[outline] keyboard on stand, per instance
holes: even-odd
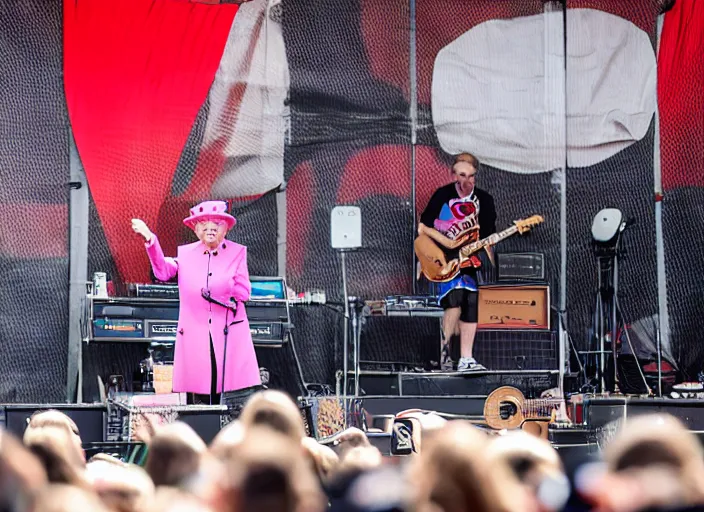
[[[364,316],[378,316],[431,317],[441,317],[443,312],[437,301],[436,297],[428,296],[417,296],[393,295],[379,301],[366,301],[364,308]]]

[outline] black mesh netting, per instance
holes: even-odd
[[[597,159],[589,166],[571,165],[567,175],[567,304],[569,334],[579,350],[598,350],[598,342],[593,336],[593,317],[596,305],[597,281],[597,262],[592,246],[591,226],[595,216],[602,208],[619,208],[626,219],[635,219],[636,223],[624,233],[621,246],[626,252],[620,261],[618,280],[621,315],[627,324],[648,319],[657,313],[657,290],[653,167],[654,125],[645,123],[641,129],[647,128],[642,137],[613,155]],[[617,5],[611,2],[571,0],[567,2],[567,17],[578,17],[586,8],[600,9],[603,22],[612,23],[610,17],[616,15],[620,21],[613,23],[614,28],[625,20],[631,23],[621,29],[626,33],[645,33],[639,48],[645,56],[647,77],[655,72],[654,48],[656,21],[661,2],[636,0],[621,2]],[[570,59],[566,68],[568,86],[566,93],[568,111],[584,106],[583,97],[584,81],[590,79],[578,59]],[[594,29],[582,31],[570,23],[568,18],[567,47],[570,54],[579,55],[589,49],[589,35]],[[568,128],[567,145],[576,155],[586,144]],[[605,70],[601,82],[589,83],[589,92],[596,98],[606,93],[603,83],[608,80]],[[649,78],[638,82],[640,89],[633,89],[625,96],[630,100],[643,93],[643,83],[653,83]],[[630,40],[623,39],[625,49],[637,36],[629,36]],[[654,88],[646,93],[655,105]],[[606,122],[600,129],[606,134]],[[624,76],[620,80],[626,81],[630,77]]]
[[[0,354],[0,402],[44,402],[65,400],[66,382],[68,313],[68,218],[69,134],[62,85],[62,29],[60,0],[43,2],[0,2],[0,120],[0,230]]]
[[[440,149],[433,125],[430,101],[433,64],[437,51],[473,25],[489,19],[541,12],[542,3],[479,2],[470,9],[462,2],[448,2],[440,12],[429,2],[419,2],[417,14],[417,51],[418,115],[415,126],[410,113],[410,9],[407,1],[382,2],[286,4],[284,11],[284,34],[291,73],[291,144],[287,151],[288,201],[288,274],[298,289],[324,289],[329,296],[341,297],[340,257],[329,246],[330,209],[337,204],[356,204],[363,209],[363,249],[347,257],[349,294],[366,299],[378,299],[389,295],[412,293],[414,265],[411,249],[414,235],[414,214],[419,215],[434,188],[449,180],[447,155]],[[485,166],[479,183],[496,197],[499,227],[506,227],[512,220],[534,213],[544,213],[548,223],[529,238],[508,241],[505,250],[539,250],[546,253],[552,277],[559,268],[559,196],[548,175],[516,175]],[[438,320],[395,319],[370,319],[363,328],[361,360],[381,362],[395,361],[421,366],[438,356]],[[419,139],[413,168],[410,136],[414,128]],[[383,34],[374,27],[381,17],[389,21]],[[412,186],[416,190],[417,206],[411,204]],[[322,9],[327,16],[313,16]]]
[[[700,342],[701,328],[699,319],[704,308],[704,298],[700,292],[699,278],[692,278],[704,271],[701,260],[698,256],[704,248],[701,236],[696,235],[704,218],[701,205],[704,200],[704,192],[701,187],[683,187],[669,191],[666,196],[663,208],[664,240],[665,244],[668,306],[669,314],[670,340],[674,357],[686,380],[696,380],[704,365],[704,351]]]
[[[619,296],[621,312],[625,321],[630,323],[650,317],[657,312],[657,290],[654,204],[652,199],[653,181],[652,167],[653,149],[653,131],[651,128],[645,138],[611,158],[591,168],[569,168],[567,180],[567,217],[568,249],[567,272],[569,333],[580,350],[597,350],[592,337],[592,316],[595,310],[597,283],[597,263],[592,245],[591,227],[595,215],[604,208],[619,208],[626,218],[636,218],[636,223],[625,232],[622,241],[624,252],[619,264]],[[599,185],[599,176],[608,181],[608,186]]]
[[[348,255],[349,294],[366,300],[415,292],[412,243],[416,221],[434,189],[449,181],[450,154],[470,150],[483,160],[477,184],[495,197],[499,230],[519,218],[540,213],[546,222],[526,236],[507,239],[499,251],[544,253],[553,307],[559,300],[560,248],[560,186],[567,186],[567,301],[569,333],[579,349],[588,348],[597,269],[590,247],[591,220],[602,207],[616,207],[638,221],[624,237],[627,254],[620,267],[621,304],[626,321],[636,322],[657,312],[653,175],[654,125],[649,117],[634,130],[629,115],[624,115],[622,132],[592,139],[572,130],[559,107],[566,93],[568,118],[578,118],[597,102],[604,82],[616,96],[619,83],[570,79],[575,70],[567,64],[567,90],[563,92],[562,12],[547,17],[543,0],[485,0],[417,1],[413,34],[409,0],[319,0],[276,4],[254,0],[239,8],[208,92],[198,111],[184,116],[184,145],[171,165],[157,147],[135,159],[119,162],[129,179],[107,195],[91,182],[89,273],[105,270],[120,292],[125,282],[149,280],[148,262],[139,240],[128,228],[129,216],[145,214],[168,255],[195,236],[181,223],[191,205],[208,198],[230,199],[239,222],[229,237],[248,246],[251,275],[277,275],[280,248],[284,242],[287,283],[296,291],[323,290],[334,307],[297,307],[294,311],[295,337],[305,382],[334,383],[341,366],[341,313],[332,309],[342,301],[340,257],[330,246],[330,211],[336,204],[360,205],[363,217],[363,249]],[[7,115],[55,116],[6,127],[3,172],[11,172],[11,186],[3,190],[3,204],[33,203],[66,205],[59,169],[67,170],[60,74],[60,7],[36,24],[29,6],[2,7],[18,25],[2,33],[18,62],[9,61],[4,75]],[[701,307],[689,278],[695,251],[680,251],[686,242],[677,233],[696,224],[687,213],[699,197],[696,187],[668,195],[666,239],[671,325],[678,341],[681,355],[696,367],[703,357],[695,346],[696,314]],[[659,0],[572,0],[567,3],[568,50],[591,55],[603,19],[624,30],[623,53],[643,50],[642,33],[652,57]],[[372,319],[364,327],[362,359],[423,364],[435,356],[437,320]],[[62,232],[63,253],[41,263],[6,250],[8,282],[26,274],[61,304],[59,342],[44,343],[36,350],[65,350],[66,232]],[[128,373],[146,353],[144,347],[100,345],[89,349],[86,381],[92,390],[93,374]],[[280,350],[258,350],[260,363],[271,371],[271,386],[301,392],[291,346]],[[152,192],[160,180],[154,204],[139,203],[132,212],[128,195]],[[11,345],[9,370],[18,371],[30,362]],[[504,117],[515,132],[493,133],[494,121]],[[572,30],[569,18],[585,15],[585,30]],[[504,33],[522,37],[507,54]],[[10,314],[17,331],[27,306]],[[566,148],[570,164],[565,177],[553,170],[563,167]],[[649,65],[647,50],[630,60]],[[30,293],[33,309],[47,293]],[[16,73],[20,61],[37,72]],[[484,86],[508,71],[511,78]],[[507,93],[507,101],[496,101],[499,88]],[[505,70],[496,55],[508,57]],[[594,18],[593,10],[611,18]]]

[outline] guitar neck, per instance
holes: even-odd
[[[483,239],[465,246],[461,250],[462,255],[468,256],[486,247],[494,245],[518,232],[518,227],[515,225],[512,226],[498,233],[495,233]]]
[[[553,411],[559,408],[563,401],[562,399],[557,399],[553,398],[551,399],[526,399],[522,406],[522,413],[527,420],[543,419],[547,419],[551,417]]]

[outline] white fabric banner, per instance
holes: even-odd
[[[552,147],[560,143],[546,127],[565,122],[558,101],[551,97],[557,90],[551,86],[550,63],[556,55],[563,59],[563,44],[550,45],[545,14],[506,20],[492,20],[474,27],[441,50],[436,57],[432,87],[432,116],[441,146],[447,153],[472,152],[489,165],[514,172],[531,173],[553,170],[564,166],[564,149]],[[644,31],[621,17],[591,9],[568,9],[567,14],[566,126],[568,166],[573,167],[592,166],[612,156],[645,136],[656,108],[656,59],[651,41]]]
[[[225,169],[213,186],[212,197],[242,197],[262,194],[279,186],[283,181],[283,158],[288,108],[284,104],[288,93],[290,80],[281,24],[277,18],[280,0],[255,0],[241,5],[233,23],[225,50],[209,96],[210,108],[203,144],[205,150],[215,145],[216,150],[224,151]]]

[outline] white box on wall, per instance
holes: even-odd
[[[335,206],[331,213],[331,244],[333,249],[355,249],[362,247],[362,228],[361,211],[360,207],[354,206]]]

